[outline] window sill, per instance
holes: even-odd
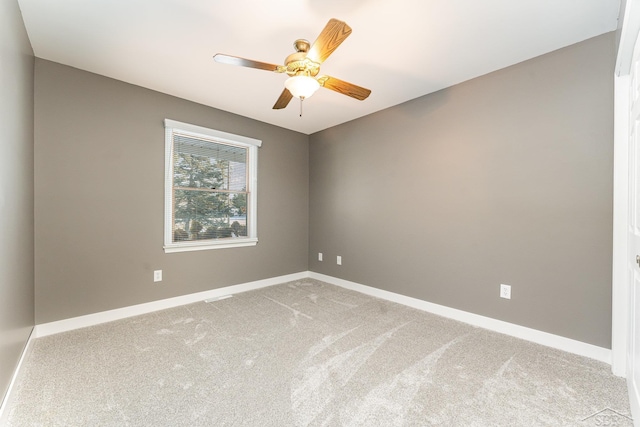
[[[217,242],[213,242],[209,241],[205,242],[199,242],[164,245],[164,252],[167,253],[183,252],[204,250],[221,249],[239,247],[255,246],[258,242],[258,238],[247,238],[249,239],[228,240]]]

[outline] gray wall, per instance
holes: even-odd
[[[310,136],[310,270],[436,303],[610,348],[611,328],[612,181],[613,129],[613,78],[615,33],[609,33]],[[512,284],[512,300],[498,298],[500,283]],[[336,255],[342,255],[343,266],[336,266]],[[317,252],[323,252],[325,261],[317,262]]]
[[[41,323],[310,269],[315,271],[610,348],[613,107],[612,80],[616,34],[610,33],[319,133],[310,137],[221,111],[44,60],[36,60],[35,122],[36,322]],[[169,254],[162,251],[164,117],[264,140],[259,163],[259,245],[249,248]],[[498,298],[499,283],[513,285],[513,300]],[[165,281],[154,285],[151,271],[162,268]],[[335,255],[343,256],[343,266],[335,265]],[[317,252],[324,252],[325,262],[317,262]]]
[[[33,52],[24,27],[21,14],[16,1],[0,1],[0,145],[2,153],[0,157],[0,217],[2,221],[2,237],[0,241],[0,401],[4,397],[14,370],[34,324],[34,300],[33,242],[34,236],[33,213],[33,67],[34,61]]]
[[[308,242],[308,136],[62,65],[37,58],[35,72],[35,223],[36,324],[307,270]],[[167,118],[263,140],[263,146],[259,149],[258,182],[258,245],[254,247],[165,254],[163,248],[164,140],[163,122]],[[163,270],[163,281],[154,284],[152,272],[157,269]]]

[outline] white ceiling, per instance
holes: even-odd
[[[616,29],[620,0],[231,0],[19,0],[26,27],[36,56],[155,90],[307,134],[319,131],[487,73]],[[286,56],[294,52],[292,43],[300,37],[313,42],[330,18],[342,19],[353,29],[352,33],[321,67],[321,72],[373,90],[368,99],[361,102],[323,88],[304,102],[304,114],[299,118],[299,101],[294,99],[285,110],[273,110],[272,106],[282,91],[286,75],[217,63],[212,60],[213,54],[222,53],[282,65]]]

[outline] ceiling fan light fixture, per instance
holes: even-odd
[[[294,45],[296,52],[286,57],[284,66],[217,53],[213,59],[219,63],[229,64],[279,73],[286,73],[289,77],[285,82],[285,86],[273,107],[274,111],[285,108],[294,97],[302,100],[311,96],[321,87],[361,101],[370,96],[371,90],[355,85],[327,75],[319,75],[320,66],[353,31],[345,22],[332,18],[328,22],[312,46],[307,40],[299,39],[295,41]]]
[[[320,87],[319,82],[314,78],[309,76],[301,75],[289,77],[285,82],[285,86],[291,93],[295,98],[305,99],[313,95]]]

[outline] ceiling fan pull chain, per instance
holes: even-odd
[[[299,116],[302,117],[303,109],[303,103],[304,97],[300,97],[300,112]]]

